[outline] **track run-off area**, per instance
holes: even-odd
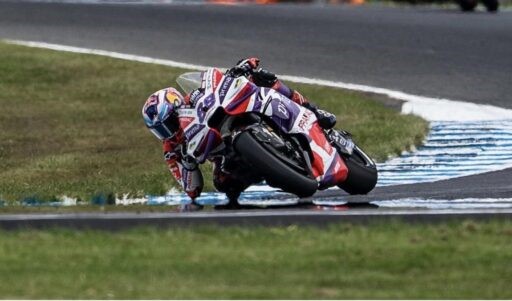
[[[461,91],[457,89],[448,92],[432,90],[430,95],[443,95],[439,97],[427,97],[401,91],[414,91],[418,88],[387,89],[366,84],[362,85],[330,80],[331,76],[319,73],[306,77],[282,75],[282,79],[293,82],[316,84],[381,94],[403,101],[402,112],[417,114],[429,121],[431,125],[430,132],[423,145],[414,151],[380,164],[378,188],[367,196],[348,196],[332,190],[322,191],[309,200],[300,200],[265,186],[255,186],[242,195],[241,202],[247,204],[270,205],[309,202],[333,205],[367,203],[378,206],[383,215],[393,215],[394,210],[406,208],[403,213],[419,214],[414,208],[421,208],[420,212],[430,215],[435,212],[447,216],[460,213],[493,215],[501,212],[507,215],[512,207],[512,197],[508,170],[512,165],[512,110],[504,108],[496,101],[472,101],[473,95],[467,98],[460,95]],[[177,55],[176,61],[168,59],[168,54],[159,58],[157,52],[151,56],[127,54],[113,50],[99,50],[97,46],[102,46],[97,37],[91,39],[90,47],[75,47],[70,45],[81,45],[73,41],[69,43],[57,43],[43,34],[35,43],[22,38],[33,36],[33,28],[27,26],[26,35],[20,33],[10,36],[0,31],[0,38],[5,38],[11,43],[59,50],[110,56],[125,59],[192,69],[203,69],[207,66],[180,62],[182,55]],[[146,202],[150,204],[181,204],[187,200],[181,193],[171,193],[165,196],[154,196],[139,200],[119,199],[118,203]],[[211,193],[198,200],[204,204],[218,204],[227,201],[221,194]],[[336,212],[324,211],[319,214],[350,215],[354,210]],[[303,74],[285,66],[279,68],[280,73]],[[464,102],[449,99],[450,94],[471,102]],[[123,45],[119,50],[130,50],[138,47]],[[403,15],[411,14],[415,11],[402,10]],[[426,49],[418,47],[417,52],[421,53]],[[500,67],[507,69],[509,61]],[[301,215],[296,209],[292,214]],[[384,15],[383,22],[389,22]],[[142,53],[152,54],[150,50]],[[140,43],[135,40],[132,45]],[[272,45],[270,52],[275,50]]]
[[[404,101],[402,112],[417,114],[430,121],[431,127],[430,132],[425,142],[419,149],[378,165],[379,173],[378,186],[388,186],[432,182],[504,169],[512,166],[512,111],[488,105],[478,105],[445,99],[437,99],[412,95],[387,89],[285,75],[278,77],[291,82],[315,84],[381,94]],[[380,200],[371,202],[380,207],[423,207],[439,209],[460,208],[512,208],[512,199],[489,199],[427,200],[407,198],[399,200]],[[205,70],[208,66],[201,66],[167,60],[99,50],[29,41],[19,41],[7,40],[6,42],[19,45],[63,51],[99,55],[134,61],[199,70]],[[298,198],[262,184],[252,187],[241,196],[241,204],[271,206],[292,205],[302,203]],[[164,196],[149,196],[143,199],[119,199],[117,203],[141,203],[175,205],[181,205],[189,202],[189,198],[183,193],[172,192]],[[320,191],[310,202],[321,205],[342,205],[347,203],[343,196],[328,197]],[[215,205],[224,204],[228,201],[222,193],[205,193],[196,201],[204,205]],[[336,187],[333,191],[339,191]]]

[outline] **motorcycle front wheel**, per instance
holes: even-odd
[[[266,149],[272,145],[263,146],[261,141],[257,140],[249,131],[244,131],[237,136],[234,142],[234,148],[245,160],[253,168],[255,172],[263,176],[268,185],[281,189],[286,192],[292,193],[300,197],[308,197],[314,194],[318,188],[318,184],[316,180],[309,177],[308,175],[302,174],[290,166],[290,160],[285,160],[284,156],[278,156]]]

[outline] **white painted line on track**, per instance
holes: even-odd
[[[378,165],[382,172],[378,182],[380,186],[429,182],[493,171],[512,167],[512,110],[491,106],[415,95],[389,89],[356,84],[287,75],[279,75],[281,79],[291,82],[324,86],[379,94],[403,101],[402,113],[418,115],[431,122],[431,131],[423,146],[413,153],[405,153],[401,156]],[[126,60],[194,70],[204,70],[210,67],[199,65],[149,57],[102,50],[30,41],[3,40],[7,43],[45,49],[85,54],[92,54]],[[241,203],[266,205],[283,204],[283,200],[271,199],[272,195],[276,195],[277,189],[261,186],[255,186],[242,195]],[[189,199],[181,193],[173,193],[166,196],[150,197],[146,202],[156,204],[182,204]],[[199,202],[205,204],[220,204],[228,202],[223,194],[209,193],[199,198]],[[130,200],[125,198],[118,203],[143,202],[145,199]],[[297,203],[297,199],[292,197],[287,201],[291,204]],[[269,198],[269,191],[274,191]]]

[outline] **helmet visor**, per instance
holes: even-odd
[[[149,128],[150,130],[158,139],[163,140],[172,138],[178,133],[179,129],[179,122],[178,118],[168,117],[163,123],[159,122]]]

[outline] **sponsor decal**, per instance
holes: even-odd
[[[219,93],[219,95],[221,103],[222,103],[234,79],[230,77],[226,77],[224,81],[221,86]]]
[[[195,136],[204,128],[205,128],[205,125],[199,124],[195,124],[189,129],[185,132],[185,133],[187,140],[190,140]]]
[[[195,110],[196,109],[179,108],[178,111],[180,118],[195,118],[196,115]]]
[[[190,100],[193,104],[197,103],[198,100],[205,94],[198,89],[197,89],[193,91],[190,96]]]
[[[277,107],[278,116],[284,119],[289,119],[289,113],[285,103],[281,100],[279,100]]]
[[[182,181],[184,190],[187,191],[187,190],[190,186],[191,182],[190,172],[189,172],[185,169],[183,170]]]
[[[235,89],[236,89],[240,86],[241,82],[240,78],[238,78],[235,83]]]
[[[213,69],[209,69],[207,72],[206,79],[206,90],[208,91],[212,89],[213,75]]]
[[[298,127],[304,131],[307,131],[306,127],[308,123],[313,112],[306,110],[302,115],[298,125]]]
[[[338,147],[344,148],[349,154],[351,154],[355,146],[353,142],[349,139],[347,139],[340,134],[336,132],[334,135],[330,135],[330,137],[334,142],[334,143],[338,145]]]
[[[195,141],[190,142],[188,145],[188,149],[191,150],[195,150],[195,149],[197,145],[197,141],[193,140]]]

